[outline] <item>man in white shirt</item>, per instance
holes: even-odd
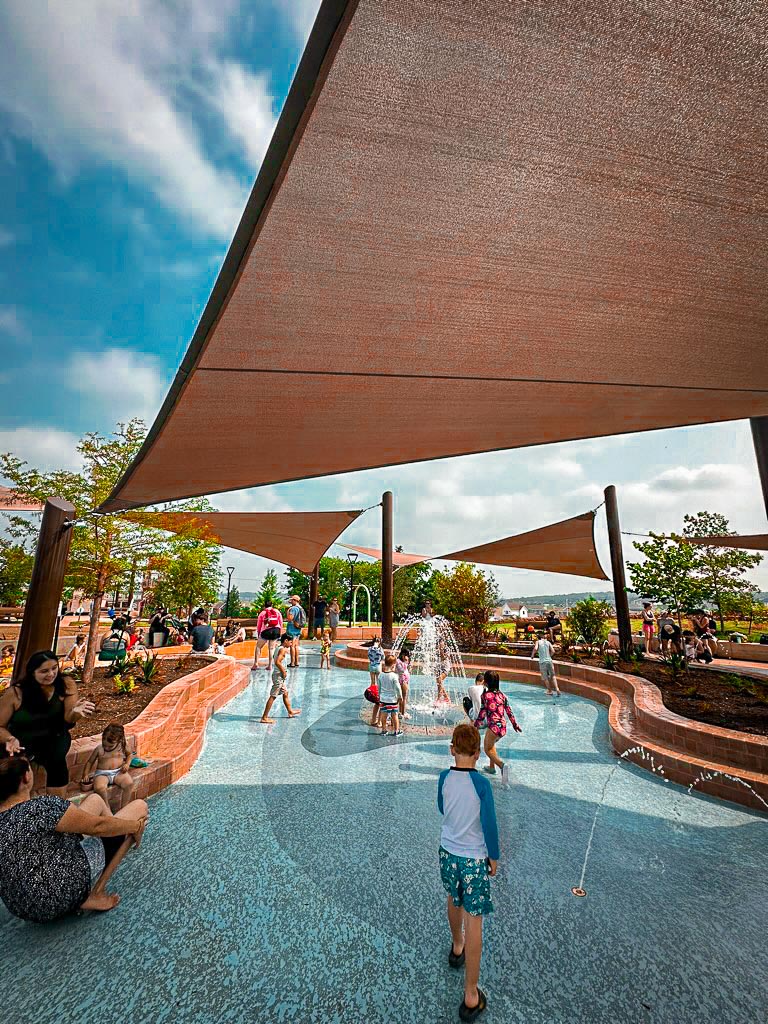
[[[559,696],[560,692],[555,673],[553,660],[554,648],[550,640],[540,636],[535,643],[532,654],[532,659],[538,655],[540,672],[548,695],[555,696]]]

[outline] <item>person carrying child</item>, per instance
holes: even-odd
[[[378,675],[379,695],[379,718],[382,736],[388,736],[387,726],[390,720],[394,728],[390,735],[395,737],[401,735],[399,718],[400,702],[402,698],[402,689],[396,669],[396,656],[388,653],[384,659],[384,671]]]
[[[272,682],[270,693],[261,718],[262,724],[274,724],[275,720],[269,717],[269,713],[277,697],[281,695],[289,718],[297,717],[302,713],[300,708],[292,708],[290,701],[286,682],[287,672],[285,660],[289,653],[291,645],[291,637],[286,633],[281,638],[281,642],[274,659],[271,678]]]
[[[484,682],[486,690],[482,698],[480,711],[475,721],[475,728],[479,729],[484,723],[488,726],[485,736],[483,746],[490,763],[483,770],[491,775],[496,774],[497,767],[501,770],[503,783],[509,784],[509,766],[500,760],[495,750],[496,744],[506,733],[505,713],[507,715],[514,730],[519,733],[523,732],[513,714],[506,697],[499,687],[499,673],[487,669],[484,673]]]
[[[332,643],[331,636],[331,632],[329,628],[325,627],[322,632],[321,638],[320,659],[320,668],[326,667],[330,670],[331,666],[330,658]]]
[[[111,786],[115,786],[121,791],[118,810],[135,799],[135,785],[129,769],[133,754],[129,749],[123,725],[114,723],[108,725],[103,731],[100,745],[94,749],[83,771],[82,782],[86,784],[92,782],[94,793],[102,797],[106,805],[110,807],[108,791]]]
[[[460,724],[454,728],[450,749],[455,764],[439,773],[437,798],[438,809],[443,818],[439,851],[441,881],[447,893],[447,914],[452,940],[447,962],[454,969],[465,968],[463,1001],[458,1008],[461,1021],[473,1021],[487,1008],[487,997],[478,984],[481,965],[483,917],[493,911],[490,878],[496,875],[499,856],[499,842],[494,800],[490,783],[477,772],[476,764],[480,753],[480,739],[477,730],[470,724]]]

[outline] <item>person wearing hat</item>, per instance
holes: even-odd
[[[307,620],[306,614],[301,605],[299,595],[292,595],[289,600],[289,606],[286,613],[286,632],[291,641],[289,667],[299,667],[299,647],[302,630]]]

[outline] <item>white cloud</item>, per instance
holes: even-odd
[[[83,165],[109,165],[149,189],[159,200],[211,235],[229,237],[242,209],[249,183],[214,163],[205,150],[192,116],[192,107],[184,111],[184,98],[194,95],[197,106],[210,96],[206,115],[216,114],[225,98],[241,107],[215,123],[244,146],[251,174],[263,147],[271,101],[264,77],[253,75],[233,63],[218,63],[215,56],[238,10],[233,0],[211,5],[203,0],[190,0],[182,5],[160,5],[144,0],[119,5],[109,0],[69,0],[65,3],[41,4],[10,0],[0,7],[0,35],[7,37],[0,69],[0,103],[11,116],[15,131],[39,146],[64,178],[74,176]]]
[[[724,488],[745,484],[748,475],[744,467],[730,464],[706,464],[699,467],[691,468],[684,466],[673,467],[663,472],[649,482],[649,488],[658,492],[676,493],[691,492],[717,492]]]
[[[573,459],[560,456],[545,457],[536,462],[536,472],[543,472],[556,477],[574,479],[584,475],[584,471],[581,463]]]
[[[275,7],[284,14],[300,40],[304,41],[308,36],[313,24],[320,5],[320,0],[274,0]]]
[[[138,417],[149,423],[153,421],[158,411],[167,383],[159,360],[149,355],[123,349],[109,348],[99,352],[85,351],[76,351],[71,354],[66,370],[65,384],[68,389],[78,394],[92,406],[101,406],[112,422]]]
[[[23,327],[21,319],[15,307],[7,306],[0,306],[0,332],[19,338],[23,332]]]
[[[9,452],[36,468],[45,471],[64,469],[77,471],[83,463],[76,449],[79,439],[77,435],[66,431],[40,426],[34,426],[0,430],[0,451]]]

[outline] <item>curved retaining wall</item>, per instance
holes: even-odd
[[[697,722],[672,713],[664,704],[658,687],[642,677],[577,664],[555,662],[560,689],[607,705],[611,740],[615,751],[620,755],[639,745],[652,754],[656,763],[662,765],[667,779],[688,786],[703,772],[725,772],[746,783],[768,803],[768,738]],[[509,656],[469,655],[463,664],[469,671],[494,668],[504,680],[543,685],[536,663],[529,658]],[[764,811],[765,807],[740,783],[719,776],[698,782],[697,790]],[[352,643],[335,655],[336,665],[365,671],[367,667],[367,649],[361,643]],[[627,758],[642,767],[647,767],[640,754],[630,754]]]
[[[130,770],[137,783],[137,797],[147,797],[171,784],[189,771],[202,750],[206,725],[211,715],[248,686],[250,670],[229,657],[208,658],[208,663],[164,687],[132,722],[124,726],[138,756],[152,761],[146,769]],[[99,735],[74,739],[67,759],[72,779],[78,780],[91,753],[101,740]]]

